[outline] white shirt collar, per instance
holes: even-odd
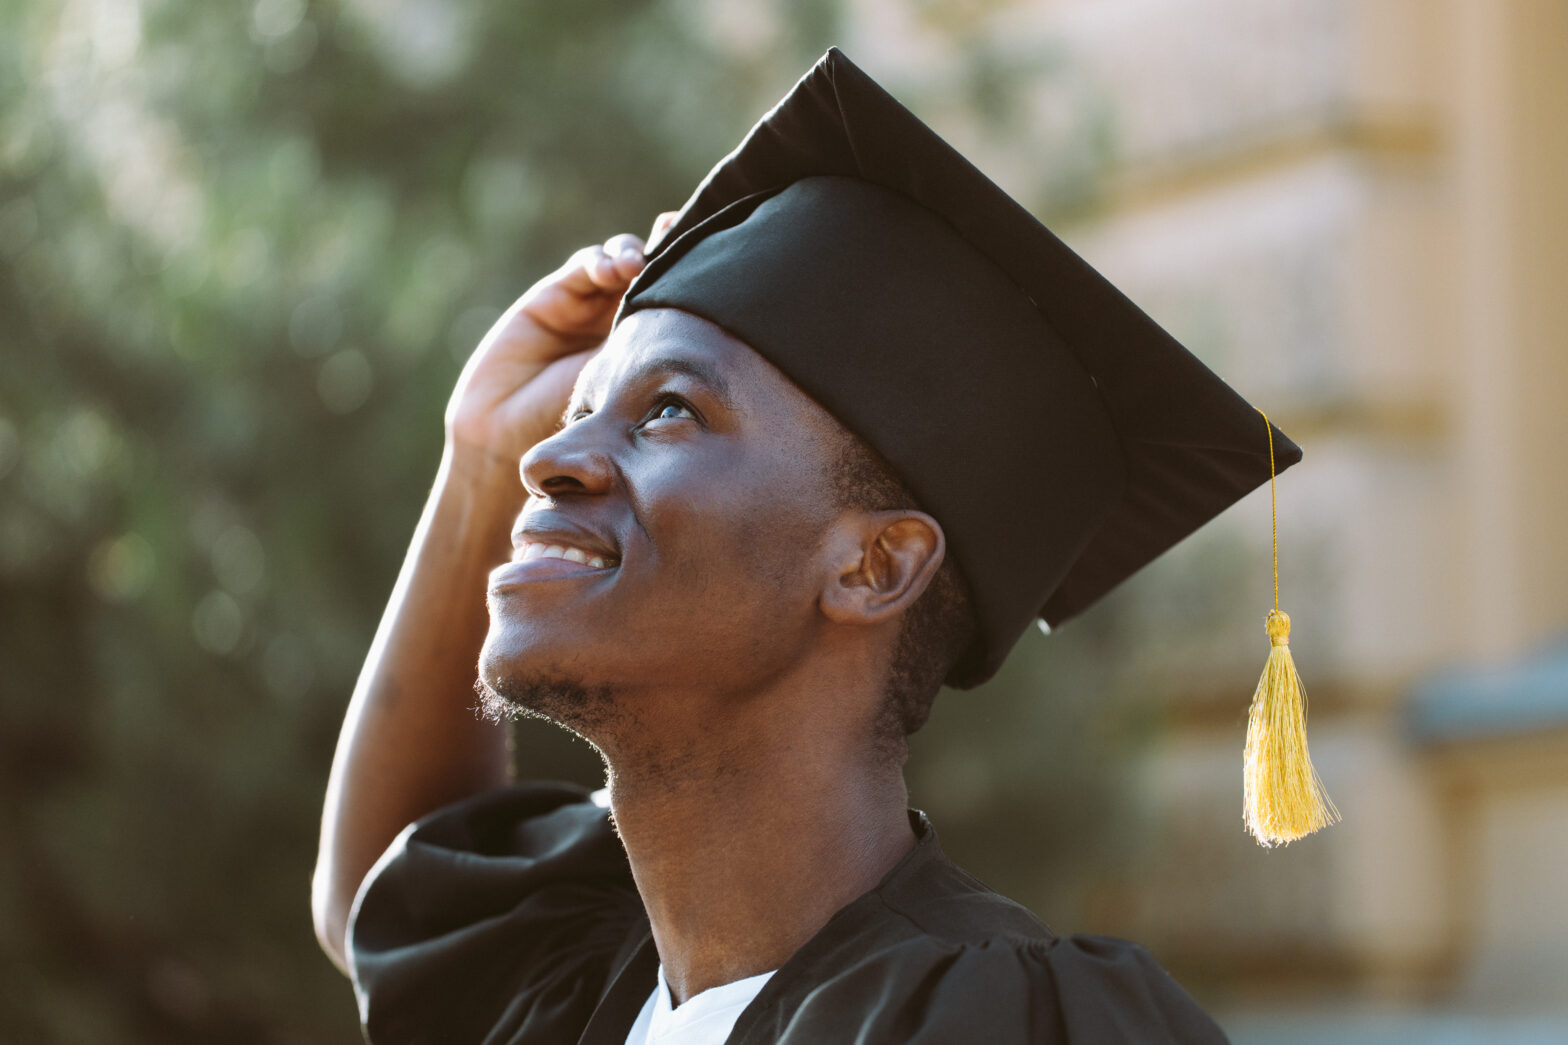
[[[674,1006],[661,963],[656,985],[626,1040],[627,1045],[724,1045],[740,1015],[775,973],[769,972],[711,988],[696,995],[678,1007]]]

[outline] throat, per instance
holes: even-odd
[[[748,759],[732,760],[708,746],[701,757],[625,761],[625,756],[609,759],[611,808],[651,925],[673,1000],[677,1005],[701,991],[776,970],[840,909],[873,888],[913,846],[915,839],[907,815],[907,795],[901,774],[871,759],[767,758],[769,748],[753,749]]]

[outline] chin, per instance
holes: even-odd
[[[521,650],[499,638],[493,625],[479,658],[479,713],[494,721],[543,718],[572,731],[597,746],[599,739],[607,736],[623,716],[612,687],[589,679],[585,673],[533,651]]]
[[[478,658],[478,675],[481,685],[505,693],[519,685],[516,680],[534,677],[561,677],[580,678],[585,685],[588,680],[584,665],[593,663],[592,653],[583,642],[564,642],[550,634],[552,629],[542,627],[535,621],[510,619],[492,612],[491,624]]]

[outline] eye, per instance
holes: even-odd
[[[651,415],[649,420],[675,420],[679,419],[698,420],[698,416],[693,408],[682,400],[672,397],[665,397],[658,404]]]
[[[585,407],[581,407],[566,414],[562,422],[562,427],[568,426],[592,414],[592,410]]]

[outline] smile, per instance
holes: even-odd
[[[512,562],[525,562],[545,558],[563,559],[594,569],[605,569],[618,565],[618,560],[602,556],[571,545],[533,541],[526,541],[514,550]]]

